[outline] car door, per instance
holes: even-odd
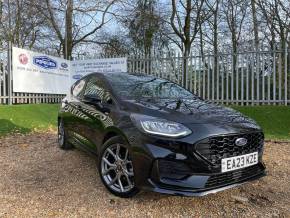
[[[89,141],[86,144],[87,148],[95,152],[97,151],[97,147],[101,144],[105,128],[113,123],[112,119],[110,117],[110,109],[113,104],[110,100],[110,94],[107,88],[106,88],[104,80],[100,77],[96,75],[91,75],[87,80],[87,84],[83,96],[82,103],[82,112],[86,115],[87,119],[81,124],[84,133],[84,137]],[[91,100],[86,96],[93,97]],[[96,101],[97,98],[101,101]]]

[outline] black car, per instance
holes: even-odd
[[[221,106],[205,101],[173,82],[151,76],[123,73],[91,73],[78,81],[71,87],[71,95],[63,100],[58,119],[59,127],[59,144],[62,149],[69,149],[73,147],[78,147],[95,155],[100,178],[107,189],[112,193],[121,197],[129,197],[135,195],[140,190],[148,190],[163,193],[190,196],[200,196],[229,188],[251,180],[257,179],[265,175],[265,167],[262,160],[264,137],[262,130],[255,122],[232,109]]]

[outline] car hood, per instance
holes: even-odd
[[[255,121],[245,116],[231,108],[228,108],[218,105],[197,98],[195,99],[178,100],[170,99],[156,99],[134,100],[124,100],[123,104],[127,111],[134,113],[142,114],[154,117],[157,117],[181,123],[245,123],[249,124],[252,128],[259,128]]]

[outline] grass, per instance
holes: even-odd
[[[13,132],[24,133],[28,133],[34,131],[44,131],[52,128],[55,129],[57,124],[57,114],[59,106],[58,104],[27,104],[23,105],[15,105],[11,106],[5,105],[0,106],[0,135],[5,135]]]
[[[263,128],[265,135],[266,139],[277,140],[290,140],[290,107],[288,106],[234,106],[233,108],[239,111],[247,116],[252,118],[257,121],[258,124]]]
[[[8,106],[6,105],[0,106],[0,135],[5,135],[13,132],[28,133],[34,131],[38,131],[50,129],[56,129],[57,119],[56,121],[59,104],[32,104],[30,105],[18,105]],[[277,140],[290,140],[290,107],[282,106],[238,106],[233,106],[233,108],[252,118],[256,120],[260,126],[264,129],[266,139]]]

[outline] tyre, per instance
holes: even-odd
[[[73,146],[68,142],[67,135],[67,131],[65,129],[64,124],[62,118],[60,121],[59,119],[58,128],[58,144],[61,149],[67,150],[73,148]]]
[[[123,139],[123,138],[119,136],[115,136],[106,141],[102,147],[99,158],[98,163],[98,167],[99,173],[101,180],[107,189],[113,194],[119,197],[127,198],[136,195],[140,190],[135,186],[134,179],[133,165],[132,163],[129,146]]]

